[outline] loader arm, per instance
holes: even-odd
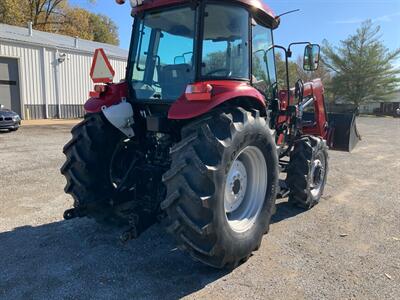
[[[317,79],[305,84],[304,91],[304,99],[312,99],[313,111],[307,111],[307,108],[304,109],[302,117],[302,129],[303,133],[308,135],[319,136],[326,140],[331,150],[336,150],[350,152],[354,149],[356,145],[361,139],[361,137],[357,129],[356,122],[356,109],[352,111],[344,111],[327,113],[324,96],[324,88],[320,79]]]
[[[325,107],[324,88],[321,79],[316,79],[311,82],[306,83],[304,87],[304,98],[309,99],[313,99],[311,105],[313,105],[314,113],[312,120],[307,119],[307,113],[304,113],[303,118],[303,133],[308,135],[319,136],[325,139],[329,138],[328,137],[328,124],[327,115]]]

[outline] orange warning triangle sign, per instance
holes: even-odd
[[[104,51],[104,49],[98,48],[100,49],[96,49],[94,55],[91,68],[90,75],[94,83],[108,83],[112,82],[115,74],[115,72],[110,63]]]

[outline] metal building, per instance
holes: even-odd
[[[89,93],[94,87],[89,75],[94,51],[98,47],[104,49],[116,73],[113,81],[119,81],[125,77],[125,71],[128,52],[115,46],[70,37],[56,34],[32,30],[31,25],[26,28],[0,24],[0,103],[20,114],[23,119],[56,118],[74,118],[83,116],[83,104],[88,98]]]

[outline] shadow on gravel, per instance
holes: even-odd
[[[100,227],[90,220],[83,219],[79,220],[57,222],[36,227],[21,227],[8,232],[0,233],[0,299],[135,299],[149,298],[176,299],[200,290],[208,284],[224,276],[227,272],[212,269],[195,262],[175,248],[174,243],[160,226],[154,226],[138,239],[123,245],[117,238],[120,232]]]
[[[0,299],[136,299],[151,298],[176,299],[193,293],[203,288],[208,284],[226,275],[228,272],[213,269],[191,260],[187,255],[176,249],[174,241],[165,232],[161,226],[155,225],[139,238],[122,245],[118,238],[120,231],[102,227],[87,219],[74,219],[76,220],[56,222],[36,227],[27,226],[16,228],[12,231],[0,233]],[[285,202],[277,203],[277,211],[271,221],[277,223],[305,212]]]
[[[282,221],[296,216],[305,212],[307,211],[305,210],[297,207],[287,202],[281,202],[276,204],[276,212],[271,221],[273,225],[273,223],[278,223]]]

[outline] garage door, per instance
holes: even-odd
[[[0,57],[0,104],[3,104],[5,107],[14,111],[21,115],[20,95],[19,84],[18,60],[13,58],[8,58]]]

